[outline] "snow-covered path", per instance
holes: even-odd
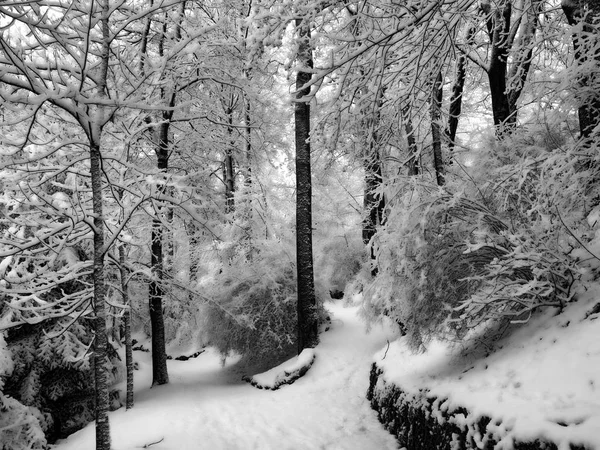
[[[365,398],[372,355],[386,343],[386,335],[383,329],[374,328],[368,335],[356,314],[356,308],[343,308],[340,303],[330,303],[326,306],[332,313],[332,328],[322,335],[315,363],[306,375],[292,385],[284,386],[276,391],[259,390],[231,376],[231,372],[221,367],[219,356],[211,350],[187,362],[169,361],[171,385],[137,391],[135,408],[128,411],[121,409],[110,414],[112,442],[115,450],[138,449],[155,442],[162,441],[149,447],[153,450],[286,449],[361,449],[398,449],[395,439],[383,429]],[[58,450],[82,450],[94,448],[94,428],[91,424],[58,445]],[[136,373],[137,386],[149,386],[147,362],[142,361],[142,370]],[[136,359],[148,357],[136,352]]]

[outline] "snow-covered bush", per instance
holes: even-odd
[[[485,321],[507,319],[514,322],[524,321],[539,307],[561,307],[572,299],[572,285],[580,273],[572,250],[586,244],[591,231],[584,218],[600,200],[597,149],[559,147],[550,152],[536,144],[543,139],[529,139],[521,134],[492,148],[489,156],[481,158],[481,167],[459,182],[449,176],[449,183],[442,189],[414,180],[407,180],[395,197],[402,199],[392,205],[385,225],[376,237],[378,276],[364,288],[365,315],[372,321],[387,315],[406,328],[414,346],[418,348],[433,336],[454,338],[462,336],[470,328]]]
[[[45,449],[47,444],[46,440],[38,419],[41,415],[37,409],[33,407],[28,407],[22,404],[15,399],[5,395],[0,392],[0,442],[2,449],[19,450],[26,450]]]
[[[90,322],[83,320],[72,323],[70,318],[66,317],[35,325],[25,325],[8,331],[7,344],[12,354],[14,369],[6,380],[5,393],[13,397],[22,404],[41,412],[38,416],[42,429],[50,441],[67,435],[81,428],[94,419],[94,383],[91,344],[92,335]],[[110,346],[109,373],[113,376],[109,382],[114,382],[119,364],[113,342]]]
[[[203,288],[209,300],[206,313],[206,329],[209,342],[213,345],[225,356],[232,352],[240,353],[247,362],[273,362],[290,355],[296,350],[297,323],[296,302],[296,272],[293,253],[283,242],[273,240],[255,244],[251,260],[244,251],[232,256],[228,264],[224,265],[220,274]]]
[[[347,284],[351,282],[359,272],[366,259],[366,251],[358,233],[353,234],[346,234],[329,238],[315,244],[315,278],[317,283],[323,286],[328,291],[335,294],[337,292],[345,292]]]
[[[12,373],[14,368],[10,351],[7,347],[2,331],[0,333],[0,444],[2,449],[21,450],[25,450],[42,449],[46,447],[46,439],[39,420],[42,416],[36,407],[27,407],[15,399],[8,396],[3,393],[5,381]]]

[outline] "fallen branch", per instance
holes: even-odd
[[[140,448],[148,448],[153,445],[155,445],[164,441],[164,437],[163,436],[160,440],[150,443],[146,444],[141,447],[137,447]]]

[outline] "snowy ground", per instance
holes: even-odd
[[[135,407],[129,411],[121,409],[110,414],[112,442],[114,450],[134,450],[161,441],[147,448],[154,450],[175,450],[296,449],[300,450],[321,449],[389,450],[398,448],[395,439],[382,428],[365,397],[373,354],[384,346],[392,334],[376,328],[365,335],[364,326],[356,316],[357,308],[343,308],[340,303],[330,303],[326,306],[332,313],[332,328],[322,335],[313,366],[304,377],[292,384],[275,391],[259,390],[244,382],[231,366],[221,367],[219,356],[210,350],[196,358],[185,361],[168,361],[171,384],[150,389],[149,354],[136,351],[134,355],[142,370],[137,371],[135,380],[137,388]],[[94,448],[94,427],[92,423],[84,429],[58,444],[58,450],[85,450]]]
[[[600,287],[592,284],[558,316],[554,310],[548,310],[516,330],[511,336],[492,344],[485,334],[478,336],[471,345],[450,347],[447,343],[433,342],[426,353],[412,354],[402,338],[374,356],[378,366],[384,369],[384,379],[401,387],[405,392],[416,394],[422,389],[429,389],[428,395],[447,400],[438,405],[440,409],[464,406],[472,413],[470,421],[483,415],[502,420],[498,435],[505,438],[496,449],[512,449],[512,439],[525,442],[541,439],[550,440],[558,445],[560,450],[569,449],[571,443],[600,450],[600,314],[588,314],[600,299]]]

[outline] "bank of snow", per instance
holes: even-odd
[[[548,310],[518,329],[508,337],[492,345],[485,334],[479,336],[468,346],[459,347],[440,342],[433,342],[424,354],[412,354],[403,337],[375,355],[376,366],[383,371],[382,379],[410,395],[425,395],[439,400],[432,404],[441,412],[466,408],[472,421],[485,415],[502,426],[500,433],[501,441],[495,448],[512,448],[512,442],[532,442],[536,440],[555,443],[559,449],[569,449],[571,444],[591,449],[600,449],[600,314],[589,314],[600,299],[600,289],[596,287],[580,295],[578,301],[569,305],[561,314]]]
[[[297,356],[263,373],[245,377],[243,379],[259,389],[266,389],[275,390],[286,385],[291,384],[304,375],[310,368],[313,364],[315,359],[315,349],[305,349]]]
[[[241,380],[241,375],[231,361],[223,368],[219,355],[211,349],[188,361],[168,361],[171,384],[150,389],[149,353],[137,352],[134,355],[141,369],[135,372],[137,390],[135,407],[129,411],[121,409],[110,414],[111,436],[114,450],[132,450],[146,447],[155,450],[193,450],[202,449],[219,450],[254,449],[293,450],[330,449],[334,450],[397,449],[396,441],[381,425],[365,397],[373,354],[391,338],[391,333],[379,328],[365,335],[364,326],[357,317],[355,308],[343,308],[340,304],[333,303],[325,305],[332,313],[332,328],[322,335],[312,367],[302,378],[275,391],[257,389]],[[90,424],[84,429],[58,444],[57,450],[85,450],[94,448],[94,425]]]

